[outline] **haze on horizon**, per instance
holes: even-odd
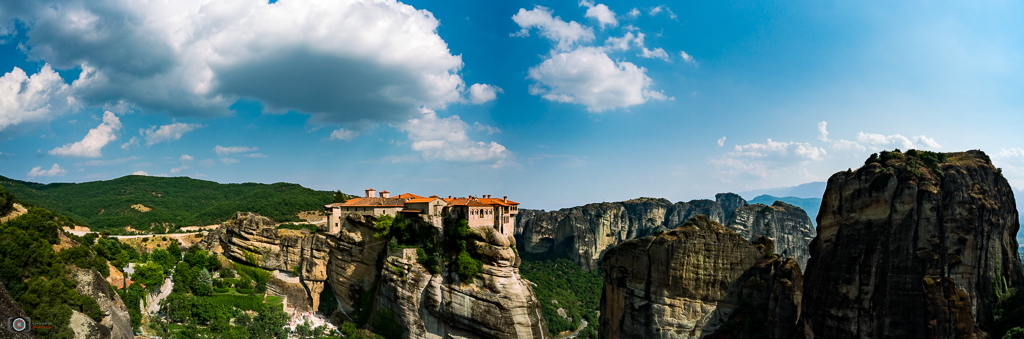
[[[426,1],[333,1],[163,0],[134,4],[117,1],[48,0],[0,3],[0,157],[0,175],[41,183],[105,180],[132,174],[190,177],[221,182],[293,182],[317,189],[359,194],[364,188],[438,195],[506,195],[528,207],[550,209],[645,196],[682,200],[713,197],[714,193],[790,186],[825,180],[835,172],[860,166],[870,153],[892,148],[943,151],[984,150],[1017,190],[1024,187],[1024,95],[1024,3],[827,2],[805,3],[597,1],[474,2]]]

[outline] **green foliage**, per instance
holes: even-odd
[[[285,327],[288,317],[280,307],[271,307],[265,305],[258,313],[248,328],[251,338],[258,339],[286,339],[288,336],[288,331]]]
[[[131,277],[132,280],[145,286],[147,290],[154,292],[159,289],[163,283],[166,276],[165,273],[165,269],[160,265],[153,262],[148,262],[141,264],[134,265],[134,272]]]
[[[377,220],[375,226],[375,230],[374,234],[375,238],[381,238],[389,235],[391,226],[394,222],[394,218],[389,215],[381,215]]]
[[[130,262],[140,260],[140,253],[132,247],[122,243],[117,238],[107,238],[106,237],[97,239],[96,243],[91,248],[99,255],[105,257],[115,267],[123,269]]]
[[[132,284],[126,288],[117,290],[117,292],[120,296],[128,309],[133,329],[138,330],[141,323],[142,313],[141,315],[140,301],[145,300],[146,293],[143,289],[140,284]]]
[[[84,267],[90,267],[102,258],[85,246],[79,246],[70,252],[82,255],[83,259],[67,255],[61,256],[54,252],[52,245],[58,243],[58,234],[62,225],[70,225],[69,219],[40,208],[30,207],[25,215],[0,225],[0,277],[11,296],[32,319],[46,319],[55,326],[51,329],[40,329],[34,333],[40,337],[72,337],[68,323],[73,310],[81,311],[98,322],[104,315],[94,299],[79,294],[75,289],[76,282],[69,278],[66,265],[71,264],[68,260],[79,260]]]
[[[222,278],[231,278],[235,277],[235,271],[230,268],[220,269],[220,274]]]
[[[865,164],[867,164],[877,162],[879,161],[879,158],[878,153],[872,153],[869,157],[865,162]]]
[[[482,270],[482,262],[474,258],[466,251],[461,251],[456,260],[456,271],[462,279],[471,280]]]
[[[596,312],[600,305],[600,298],[603,286],[603,281],[598,270],[587,272],[569,260],[564,258],[549,260],[533,260],[524,258],[520,267],[521,276],[537,285],[533,288],[542,307],[542,315],[547,323],[552,337],[563,331],[574,330],[579,326],[581,317],[586,318],[589,323],[588,328],[596,328],[598,321]],[[557,314],[557,308],[563,308],[572,319],[571,323]],[[557,300],[559,304],[553,304],[551,300]]]
[[[165,249],[160,248],[156,248],[150,253],[149,260],[158,264],[166,269],[174,267],[177,263],[179,261],[179,257],[173,256],[170,252]]]
[[[293,266],[292,267],[291,272],[293,276],[297,277],[300,275],[301,271],[301,269],[299,265],[295,265]]]
[[[376,332],[386,339],[397,339],[404,338],[404,329],[399,325],[393,312],[387,308],[378,313],[373,322],[373,327],[376,331]]]
[[[339,190],[334,192],[333,197],[331,203],[343,203],[349,200],[349,196],[343,193]]]
[[[255,283],[254,290],[257,293],[262,293],[266,291],[266,285],[269,280],[270,274],[271,273],[259,267],[248,266],[236,263],[235,266],[239,274]]]
[[[994,323],[993,338],[1024,338],[1024,288],[1017,287],[1002,293],[993,312],[994,318]]]
[[[265,301],[264,297],[260,295],[213,295],[203,298],[213,304],[228,307],[234,307],[241,310],[252,311],[257,311],[261,309],[263,304]]]
[[[13,210],[13,205],[15,201],[13,194],[9,193],[3,186],[0,186],[0,216],[4,216]]]
[[[168,223],[176,227],[191,225],[208,225],[226,221],[238,211],[249,211],[261,214],[279,222],[299,220],[296,215],[300,211],[319,210],[334,197],[334,193],[326,191],[315,191],[296,184],[281,183],[269,184],[246,183],[242,184],[224,184],[182,177],[176,178],[166,178],[143,176],[127,176],[117,179],[76,184],[39,184],[0,177],[0,181],[6,185],[6,190],[18,196],[20,200],[78,219],[95,230],[116,230],[131,225],[137,229],[144,229],[150,225]],[[136,204],[141,204],[153,209],[147,212],[141,212],[130,207]]]
[[[58,255],[64,262],[73,264],[79,268],[90,269],[94,269],[100,273],[105,277],[109,277],[110,273],[107,259],[94,253],[90,248],[85,245],[80,245],[69,248],[67,248],[59,252]]]

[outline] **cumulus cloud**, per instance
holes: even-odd
[[[645,58],[655,58],[667,61],[669,60],[668,53],[659,47],[652,50],[647,48],[644,42],[645,34],[641,33],[634,34],[631,32],[627,32],[621,37],[609,37],[605,42],[605,48],[612,50],[628,50],[633,47],[637,48],[641,51],[636,55]]]
[[[634,7],[626,14],[629,16],[635,18],[641,15],[641,13],[639,9]]]
[[[1024,149],[1017,147],[1013,148],[1001,149],[1000,151],[990,155],[993,164],[1003,170],[1003,174],[1011,184],[1016,188],[1020,188],[1024,181]]]
[[[936,149],[943,147],[933,139],[924,135],[916,136],[911,139],[899,134],[888,135],[858,132],[857,141],[863,144],[882,147],[896,146],[905,150],[908,149],[916,148],[914,142],[917,142],[929,148]]]
[[[485,84],[473,84],[469,89],[470,101],[475,104],[479,104],[494,100],[496,99],[498,92],[503,93],[502,89],[496,86]]]
[[[654,7],[649,11],[649,15],[654,16],[655,16],[663,12],[668,14],[671,19],[676,19],[677,17],[675,13],[668,7],[663,5],[659,5],[659,6]]]
[[[221,158],[220,161],[226,165],[229,165],[234,164],[239,162],[239,160],[234,158]]]
[[[213,149],[218,156],[224,156],[241,153],[254,152],[259,150],[259,147],[234,146],[226,147],[218,145]]]
[[[716,141],[719,147],[723,147],[726,140],[726,137],[724,136]]]
[[[467,162],[491,162],[493,167],[501,167],[514,165],[511,152],[507,150],[504,146],[494,142],[487,143],[470,140],[465,131],[470,127],[456,115],[445,118],[439,118],[434,110],[422,109],[420,118],[412,119],[399,127],[408,133],[412,149],[421,153],[426,160],[460,161]]]
[[[642,104],[650,100],[664,100],[668,99],[663,92],[651,89],[652,81],[646,74],[646,69],[626,61],[614,61],[600,48],[582,47],[570,52],[554,54],[540,64],[529,69],[528,78],[536,82],[529,87],[530,93],[551,101],[583,104],[591,112],[596,112]]]
[[[857,142],[842,139],[834,140],[828,137],[829,133],[827,129],[827,121],[822,121],[818,123],[818,140],[820,140],[829,143],[834,150],[847,151],[857,151],[862,152],[866,150],[866,148]]]
[[[466,86],[458,73],[463,66],[461,56],[453,55],[437,32],[439,22],[431,13],[397,1],[284,1],[273,3],[254,1],[163,0],[135,3],[112,0],[83,1],[67,0],[45,0],[5,9],[5,19],[15,18],[26,24],[28,40],[23,47],[30,58],[43,60],[59,68],[81,67],[83,73],[72,84],[75,99],[93,106],[123,105],[180,116],[222,116],[230,114],[229,106],[242,97],[259,100],[271,111],[295,110],[311,114],[313,123],[341,123],[367,120],[393,122],[403,121],[418,114],[419,107],[440,108],[463,99]],[[51,95],[39,95],[47,100],[21,101],[22,109],[35,115],[49,114],[40,110],[65,87],[49,85]],[[54,84],[52,71],[42,72],[47,84]],[[27,81],[19,73],[14,80]]]
[[[140,134],[146,141],[147,146],[151,146],[158,143],[179,140],[186,133],[194,130],[203,126],[199,124],[193,124],[176,122],[168,125],[158,126],[152,126],[148,129],[140,130]]]
[[[597,19],[602,29],[606,26],[616,27],[618,23],[615,17],[615,13],[609,9],[610,8],[603,4],[596,4],[592,1],[588,0],[580,0],[579,6],[588,8],[584,17]]]
[[[23,122],[42,121],[76,110],[78,106],[76,100],[71,94],[70,86],[66,84],[59,74],[54,71],[48,63],[37,73],[29,76],[21,69],[17,67],[0,77],[0,131]]]
[[[551,10],[545,7],[537,5],[534,9],[528,11],[522,8],[512,18],[515,23],[522,29],[513,36],[528,37],[531,29],[536,28],[540,33],[540,35],[556,43],[559,50],[567,50],[574,46],[577,42],[586,42],[594,39],[594,35],[593,30],[574,21],[566,22],[560,19],[560,17],[554,17]]]
[[[484,131],[489,135],[497,133],[501,133],[501,130],[495,127],[487,125],[481,124],[478,122],[474,122],[474,126],[477,130]]]
[[[346,128],[340,128],[333,131],[330,135],[330,140],[341,140],[350,141],[356,137],[359,133],[355,131],[344,129]]]
[[[53,164],[53,166],[48,170],[43,170],[41,166],[34,167],[27,174],[27,178],[32,179],[32,178],[43,177],[63,176],[66,174],[66,170],[62,168],[57,164]]]
[[[723,181],[730,182],[731,178],[741,175],[748,175],[761,179],[766,179],[778,177],[783,173],[792,171],[801,165],[811,162],[822,161],[827,154],[825,149],[813,146],[809,143],[791,142],[778,142],[768,138],[766,143],[752,143],[744,145],[736,145],[733,150],[711,160],[712,165],[716,168],[717,173]]]
[[[109,143],[117,139],[120,130],[122,126],[118,117],[111,112],[108,111],[103,114],[103,122],[95,128],[91,129],[81,141],[64,145],[49,151],[49,154],[54,155],[84,157],[101,157],[101,149]]]
[[[829,132],[827,130],[827,123],[826,121],[822,121],[818,123],[818,128],[819,134],[818,139],[822,141],[829,141],[828,136]]]
[[[140,170],[133,172],[132,175],[149,176],[149,175],[146,171]]]

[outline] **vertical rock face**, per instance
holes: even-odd
[[[801,268],[806,268],[807,261],[810,257],[809,252],[809,245],[816,234],[816,231],[806,213],[801,208],[777,200],[771,207],[760,204],[748,205],[736,209],[727,223],[728,227],[750,241],[754,241],[762,236],[772,239],[775,245],[776,253],[784,257],[794,258]]]
[[[535,216],[545,213],[545,210],[525,209],[519,209],[516,217],[515,224],[514,237],[520,237],[526,227],[527,221],[531,219]]]
[[[200,245],[215,250],[241,262],[255,255],[259,265],[268,270],[291,271],[295,265],[301,269],[300,281],[309,294],[299,293],[292,279],[275,277],[269,285],[271,293],[287,296],[289,305],[301,309],[318,309],[320,293],[328,283],[339,304],[340,319],[349,320],[359,308],[364,295],[377,289],[376,304],[377,314],[386,309],[393,313],[409,338],[544,338],[547,332],[538,303],[529,282],[519,277],[514,238],[502,239],[480,235],[466,244],[486,257],[480,276],[471,282],[459,282],[454,274],[432,275],[417,262],[415,249],[399,250],[387,256],[387,240],[374,238],[376,218],[352,213],[345,217],[338,233],[297,234],[274,229],[275,225],[268,219],[255,214],[239,213],[219,230],[207,236]]]
[[[748,202],[740,196],[734,193],[719,193],[715,195],[716,201],[721,207],[725,214],[723,221],[724,220],[730,220],[732,213],[737,209],[744,206],[748,206]]]
[[[403,249],[390,254],[385,261],[377,303],[377,310],[389,310],[393,313],[399,325],[404,328],[406,338],[547,338],[547,329],[541,314],[541,307],[528,281],[521,278],[518,272],[519,264],[514,249],[514,239],[486,239],[482,236],[469,244],[484,256],[482,272],[471,281],[459,281],[453,272],[432,275],[416,262],[416,249]]]
[[[990,308],[996,293],[1024,284],[1024,279],[1015,236],[1020,224],[1010,186],[984,153],[979,151],[939,154],[908,153],[884,152],[879,160],[874,157],[859,170],[836,173],[829,180],[818,219],[819,231],[810,248],[811,257],[806,272],[801,322],[816,337],[839,338],[864,337],[947,338],[975,337],[985,338],[992,321]]]
[[[94,299],[106,315],[98,324],[86,326],[90,329],[82,333],[93,331],[92,327],[97,327],[96,333],[104,333],[103,338],[124,339],[130,339],[135,336],[131,326],[130,316],[126,306],[118,295],[111,290],[109,285],[100,273],[94,270],[70,267],[72,278],[78,282],[76,289],[80,294]],[[94,323],[91,319],[83,315],[89,321],[82,321],[83,324]],[[82,337],[95,338],[84,333]]]
[[[783,203],[768,206],[751,207],[741,196],[731,193],[716,194],[716,200],[694,200],[672,204],[665,199],[643,198],[614,203],[598,203],[525,216],[516,223],[523,224],[521,233],[516,236],[522,245],[520,249],[529,253],[565,254],[586,270],[596,269],[605,250],[624,241],[649,235],[670,229],[697,215],[704,215],[735,230],[751,241],[763,235],[776,241],[778,253],[797,260],[801,268],[806,267],[807,248],[815,232],[809,217],[799,208]]]
[[[721,328],[747,336],[752,335],[733,328],[750,328],[751,324],[761,325],[755,331],[783,337],[792,334],[799,304],[801,274],[794,261],[772,255],[771,241],[763,237],[757,245],[705,216],[697,216],[677,228],[656,236],[630,240],[609,249],[601,262],[605,281],[600,310],[600,333],[602,338],[698,338],[711,335]],[[773,321],[756,320],[751,316],[732,319],[738,308],[764,315]]]

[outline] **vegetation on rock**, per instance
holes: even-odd
[[[580,319],[586,319],[589,324],[587,328],[580,332],[579,338],[597,338],[596,330],[598,323],[597,311],[600,306],[600,300],[603,281],[599,270],[585,271],[580,266],[565,258],[541,260],[524,257],[520,269],[520,274],[526,279],[536,284],[533,288],[542,307],[542,314],[548,326],[549,333],[552,338],[565,331],[575,331],[581,324]],[[570,321],[558,314],[558,308],[563,308]]]

